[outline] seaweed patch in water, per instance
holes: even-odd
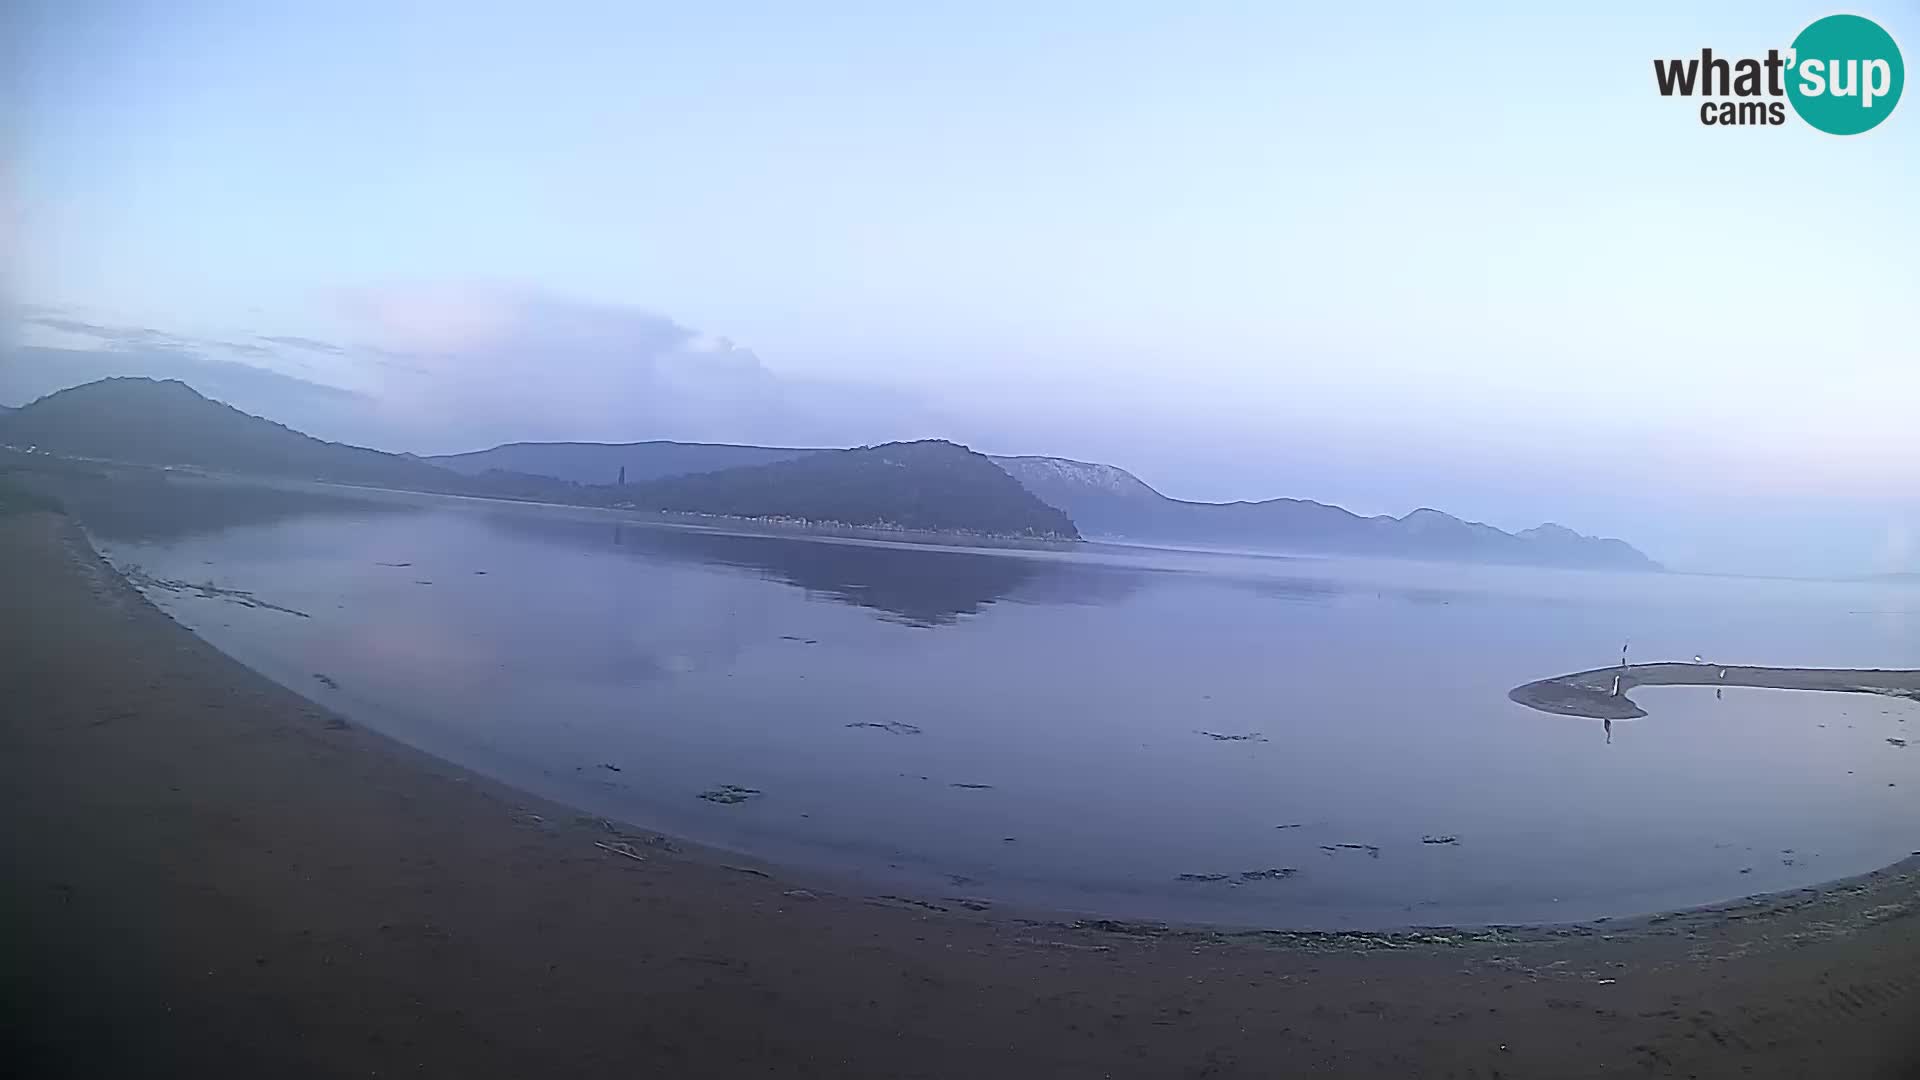
[[[1244,871],[1238,875],[1238,880],[1242,882],[1250,882],[1266,880],[1283,880],[1295,876],[1298,872],[1297,868],[1284,867],[1259,870]]]
[[[761,795],[761,790],[730,784],[722,784],[717,787],[701,793],[697,796],[704,800],[724,805],[738,804]]]
[[[130,584],[140,589],[157,589],[176,594],[192,594],[203,598],[224,600],[244,607],[277,611],[303,618],[312,618],[307,613],[259,599],[250,591],[217,587],[211,581],[196,583],[159,577],[146,573],[139,565],[129,565],[122,574]]]
[[[849,722],[844,727],[851,728],[868,728],[882,730],[894,735],[918,735],[922,733],[922,729],[915,725],[901,721],[867,722]]]
[[[1216,883],[1227,882],[1235,885],[1254,882],[1284,880],[1294,876],[1300,871],[1291,867],[1278,867],[1245,871],[1236,874],[1216,873],[1184,873],[1177,875],[1177,880],[1185,882],[1206,883]]]

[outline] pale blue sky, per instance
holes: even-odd
[[[1045,452],[1122,464],[1173,495],[1202,498],[1302,496],[1398,514],[1424,503],[1512,528],[1548,519],[1629,538],[1671,563],[1751,570],[1865,570],[1920,560],[1920,271],[1920,105],[1906,105],[1872,134],[1835,139],[1802,126],[1717,130],[1653,89],[1653,57],[1763,54],[1830,9],[1796,2],[1672,5],[772,4],[120,4],[30,1],[16,19],[11,151],[13,293],[40,315],[175,334],[165,356],[244,339],[249,349],[211,354],[363,394],[358,414],[285,401],[301,384],[281,383],[236,403],[394,449],[447,450],[523,437],[840,442],[944,434],[995,452]],[[1857,7],[1906,42],[1920,41],[1920,6]],[[259,343],[257,335],[302,335],[345,346],[337,353]],[[26,326],[26,344],[97,346],[41,323]]]

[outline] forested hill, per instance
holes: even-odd
[[[462,477],[410,457],[319,439],[204,397],[182,381],[141,378],[107,378],[56,392],[0,417],[0,443],[80,457],[139,464],[195,467],[223,472],[439,491],[458,491],[469,486]]]
[[[616,504],[645,509],[758,518],[784,518],[862,526],[1014,536],[1077,539],[1080,534],[1067,514],[1045,503],[983,455],[942,439],[816,452],[790,460],[663,479],[616,489]]]

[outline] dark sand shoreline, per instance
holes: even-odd
[[[1158,1076],[1909,1075],[1920,1059],[1920,868],[1914,860],[1846,882],[1678,914],[1571,927],[1374,934],[1278,934],[926,911],[911,899],[796,893],[791,884],[526,795],[361,730],[230,660],[151,606],[95,555],[70,521],[36,512],[0,518],[0,786],[8,813],[0,966],[5,1052],[30,1075],[359,1075]]]
[[[1540,711],[1593,719],[1638,719],[1649,714],[1628,698],[1628,691],[1641,686],[1694,686],[1739,687],[1890,695],[1920,700],[1920,670],[1793,668],[1663,662],[1591,669],[1527,683],[1510,691],[1509,699]],[[1618,676],[1618,694],[1613,682]]]

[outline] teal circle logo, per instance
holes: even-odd
[[[1794,39],[1787,95],[1798,116],[1816,129],[1835,135],[1860,134],[1878,125],[1892,112],[1904,88],[1904,67],[1901,54],[1891,35],[1871,19],[1849,14],[1836,14],[1816,20]]]

